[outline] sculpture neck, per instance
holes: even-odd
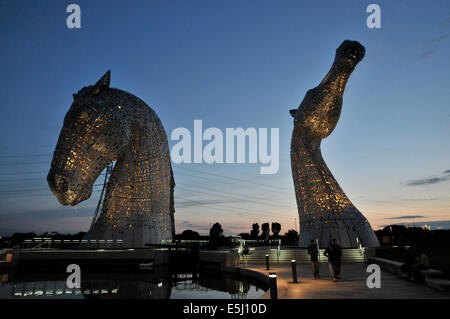
[[[351,72],[348,72],[339,70],[335,62],[329,71],[322,81],[318,86],[318,88],[327,89],[333,92],[333,94],[339,93],[343,94],[343,93]]]
[[[313,139],[305,135],[307,133],[294,130],[293,141],[291,147],[291,162],[297,201],[300,213],[310,214],[311,212],[315,212],[316,216],[321,216],[320,212],[333,212],[338,213],[353,206],[333,176],[322,157],[321,150],[321,140],[317,138]]]
[[[150,127],[136,125],[133,131],[132,141],[123,156],[116,163],[109,182],[102,213],[116,219],[117,225],[127,225],[127,227],[141,227],[143,222],[151,224],[151,219],[157,219],[157,214],[173,214],[173,190],[174,184],[165,132],[158,132],[158,125]],[[167,197],[168,192],[172,198]]]
[[[134,133],[132,142],[123,157],[117,161],[112,173],[108,186],[107,195],[111,195],[105,198],[104,208],[118,206],[121,212],[125,211],[131,225],[133,224],[131,213],[138,211],[141,213],[151,212],[151,205],[143,205],[139,204],[151,201],[151,176],[144,173],[149,171],[149,167],[151,164],[151,147],[149,139],[145,139],[139,134]]]
[[[158,244],[171,238],[174,232],[173,203],[173,190],[175,185],[170,161],[169,150],[166,133],[156,113],[137,98],[134,105],[122,103],[125,111],[130,108],[126,124],[130,125],[128,146],[119,154],[108,184],[102,207],[102,212],[89,231],[85,238],[108,239],[121,239],[129,247],[139,247],[144,248],[148,243]]]

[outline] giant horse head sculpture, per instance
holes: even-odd
[[[342,96],[349,77],[354,70],[356,66],[363,58],[365,54],[365,48],[358,41],[345,40],[336,50],[335,58],[331,68],[318,87],[308,90],[302,102],[298,108],[290,110],[290,114],[293,116],[297,126],[312,138],[319,140],[323,139],[329,136],[337,125],[341,113],[342,105]]]
[[[157,242],[163,239],[168,239],[173,228],[173,192],[174,182],[166,133],[156,113],[141,100],[130,93],[109,87],[110,81],[109,70],[96,84],[83,88],[73,96],[74,100],[65,118],[54,153],[47,179],[51,190],[62,205],[75,205],[87,199],[91,196],[94,183],[105,167],[110,163],[117,160],[107,188],[101,216],[90,231],[91,238],[111,236],[114,231],[120,230],[123,238],[129,238],[131,246],[138,247],[150,242]],[[124,233],[125,228],[132,228],[132,235],[129,230]]]
[[[89,198],[91,194],[94,182],[105,167],[120,157],[130,143],[132,128],[132,123],[128,114],[121,105],[111,104],[111,97],[117,90],[109,88],[110,80],[110,70],[95,85],[82,88],[79,92],[73,95],[74,100],[64,119],[64,123],[55,149],[50,171],[46,177],[51,190],[62,205],[75,205]]]
[[[321,141],[330,135],[334,130],[338,122],[342,109],[344,89],[351,74],[365,55],[365,48],[358,41],[345,40],[336,50],[334,61],[329,71],[318,86],[308,91],[298,108],[289,111],[294,120],[294,127],[291,142],[291,165],[299,215],[300,229],[300,238],[299,245],[307,247],[312,239],[318,241],[321,247],[325,247],[332,238],[336,238],[344,248],[356,247],[360,244],[373,247],[378,245],[378,241],[368,221],[352,203],[341,188],[324,161],[321,152]]]

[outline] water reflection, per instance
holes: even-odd
[[[265,291],[258,283],[226,274],[205,272],[171,273],[165,268],[157,268],[153,270],[114,271],[110,272],[91,270],[81,272],[81,288],[69,289],[66,285],[67,273],[59,269],[54,271],[44,270],[40,271],[20,270],[15,270],[1,275],[0,298],[15,299],[19,298],[36,299],[48,298],[55,299],[144,299],[191,299],[195,298],[206,299],[216,298],[223,299],[252,299],[260,297]]]

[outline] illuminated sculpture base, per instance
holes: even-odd
[[[379,246],[378,240],[366,218],[358,211],[344,213],[346,217],[332,217],[328,218],[326,223],[320,220],[310,220],[306,218],[302,218],[300,225],[300,236],[298,245],[301,247],[309,247],[311,239],[317,239],[321,248],[326,248],[327,244],[333,239],[337,239],[338,243],[344,248],[354,248],[359,247],[359,245],[366,247],[374,247]]]

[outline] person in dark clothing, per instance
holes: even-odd
[[[333,248],[333,244],[330,242],[324,252],[324,254],[327,258],[328,257],[330,273],[334,281],[336,282],[337,278],[337,273],[336,264],[335,259],[336,261],[335,253]]]
[[[430,267],[430,263],[428,258],[424,252],[420,249],[416,249],[417,254],[416,261],[412,266],[411,270],[412,274],[412,279],[415,281],[420,282],[424,282],[424,277],[421,272],[421,270],[428,270]]]
[[[337,279],[341,279],[341,266],[342,254],[342,250],[336,239],[333,239],[333,246],[332,244],[334,255],[335,255],[336,273],[336,277]]]
[[[319,250],[314,240],[311,240],[311,243],[309,247],[308,248],[307,252],[310,256],[313,270],[314,279],[320,278],[319,269],[319,264],[318,260]]]
[[[405,260],[403,265],[402,266],[402,272],[407,275],[407,279],[412,280],[413,276],[413,265],[416,264],[417,254],[416,249],[413,247],[408,247],[405,254],[404,260]]]

